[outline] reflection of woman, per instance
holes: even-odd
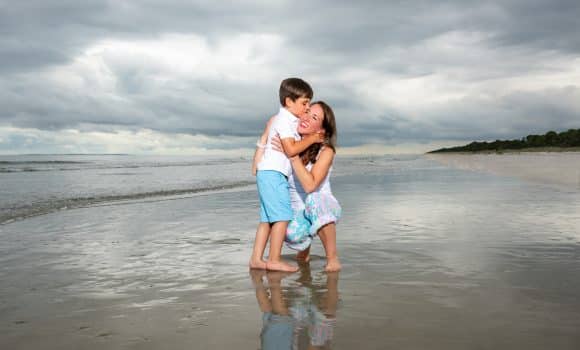
[[[287,245],[291,248],[299,251],[297,258],[305,262],[309,261],[310,245],[314,236],[319,235],[325,249],[327,260],[325,270],[329,272],[341,270],[341,266],[338,258],[336,246],[336,223],[341,214],[341,208],[332,194],[329,179],[335,154],[336,141],[337,135],[335,118],[332,109],[325,103],[321,101],[312,104],[307,115],[302,117],[298,127],[298,132],[303,136],[324,132],[327,141],[322,144],[314,144],[301,154],[291,159],[293,174],[288,179],[294,217],[288,226],[286,238]],[[256,238],[253,255],[262,257],[263,249]],[[263,150],[258,149],[254,157],[254,164],[261,159]],[[282,149],[279,142],[273,142],[275,148]],[[262,138],[267,137],[269,131],[267,126]],[[267,238],[267,233],[261,235]]]
[[[282,279],[290,275],[282,272],[267,272],[263,270],[250,270],[250,274],[255,287],[258,304],[263,314],[263,325],[260,337],[262,349],[312,349],[329,345],[333,336],[338,298],[338,273],[325,273],[326,279],[323,284],[313,282],[309,266],[303,265],[298,279],[299,285],[295,287],[282,286]],[[265,276],[267,280],[267,287],[263,285]]]
[[[305,337],[309,348],[308,349],[315,347],[323,347],[330,344],[334,333],[334,327],[336,323],[336,312],[338,301],[338,272],[330,272],[325,274],[326,279],[323,285],[314,281],[311,275],[310,269],[307,264],[301,271],[298,281],[303,287],[303,292],[301,296],[297,297],[293,303],[292,309],[296,315],[302,316],[302,320],[297,328],[298,332],[297,339],[298,344],[303,343]]]

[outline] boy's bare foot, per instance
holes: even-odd
[[[341,265],[339,260],[338,257],[333,257],[335,258],[330,258],[328,259],[325,267],[325,271],[328,272],[336,272],[341,270]]]
[[[266,268],[266,262],[263,260],[257,260],[251,259],[249,263],[249,268],[252,269],[258,269],[265,270]]]
[[[297,261],[299,262],[308,263],[310,260],[310,247],[306,249],[306,250],[298,252],[296,256]]]
[[[267,262],[266,263],[266,269],[270,271],[294,272],[298,271],[299,268],[297,267],[281,261],[269,261]]]

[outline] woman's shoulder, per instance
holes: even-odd
[[[318,159],[319,158],[323,156],[333,158],[335,154],[335,152],[332,148],[332,147],[327,146],[323,146],[320,150],[318,155]]]
[[[335,154],[332,148],[327,146],[323,146],[319,151],[317,156],[316,159],[316,163],[314,164],[326,164],[327,166],[331,166],[333,162],[334,156]]]

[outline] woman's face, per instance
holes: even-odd
[[[312,134],[323,130],[323,124],[324,114],[322,109],[320,105],[315,104],[310,106],[310,111],[303,117],[301,119],[297,130],[299,134],[304,135]]]

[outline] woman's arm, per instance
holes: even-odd
[[[274,118],[274,116],[269,119],[261,136],[257,143],[256,148],[253,159],[252,166],[252,175],[256,176],[257,172],[257,165],[261,160],[264,154],[265,149],[269,133],[270,128]]]
[[[327,175],[334,159],[334,151],[329,147],[325,147],[321,152],[318,159],[309,173],[299,156],[291,158],[291,161],[295,176],[298,178],[304,190],[308,193],[314,192],[322,182]]]

